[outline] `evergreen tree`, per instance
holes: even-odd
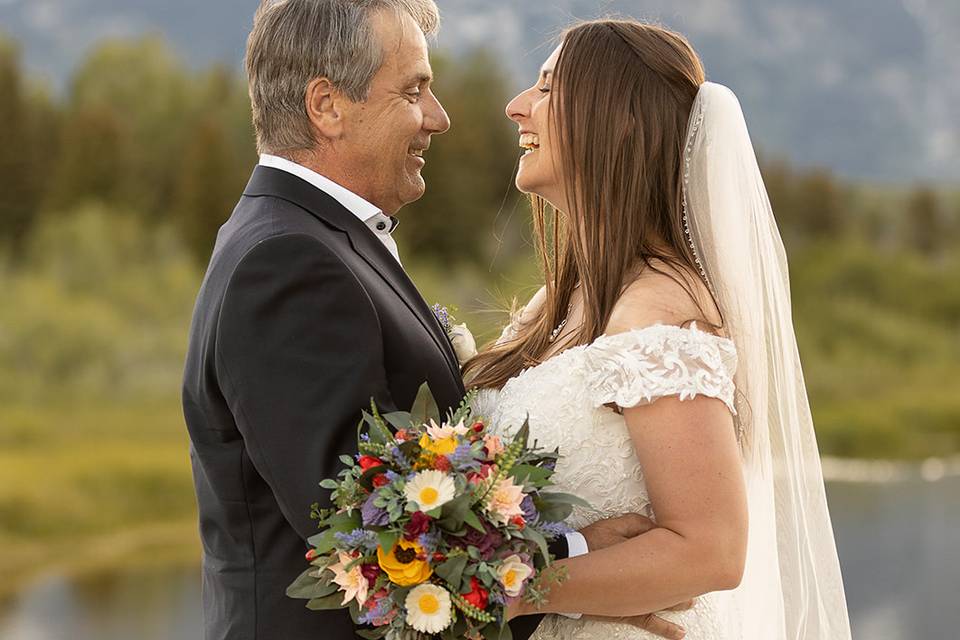
[[[36,198],[30,185],[30,171],[28,150],[30,142],[26,136],[19,53],[16,47],[6,40],[0,39],[0,246],[9,249],[15,256],[21,251],[24,238],[35,215]]]

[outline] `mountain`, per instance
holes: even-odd
[[[656,21],[686,33],[704,59],[710,79],[731,86],[741,99],[756,145],[767,152],[785,156],[798,164],[826,166],[847,177],[889,182],[921,181],[960,182],[960,8],[958,0],[627,0],[552,0],[545,2],[498,0],[439,0],[445,23],[437,44],[443,50],[462,51],[481,46],[496,52],[519,87],[531,83],[557,32],[573,20],[617,13]],[[0,30],[21,41],[27,66],[59,85],[96,40],[157,31],[165,35],[187,61],[196,66],[223,59],[239,65],[256,0],[0,0]]]

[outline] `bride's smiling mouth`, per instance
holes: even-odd
[[[531,132],[521,132],[519,140],[519,146],[523,149],[525,149],[527,154],[540,148],[540,142],[539,135]]]

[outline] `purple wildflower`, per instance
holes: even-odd
[[[528,494],[523,499],[520,505],[525,523],[528,525],[536,524],[539,518],[539,514],[534,504],[532,496]]]
[[[360,614],[357,620],[358,624],[367,624],[379,626],[383,625],[388,617],[394,609],[394,603],[390,597],[384,597],[376,600],[374,605]]]

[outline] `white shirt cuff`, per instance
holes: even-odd
[[[585,538],[581,533],[575,531],[565,534],[568,545],[568,557],[571,558],[587,554],[589,551],[587,542]],[[583,615],[580,613],[561,613],[560,615],[573,619],[578,619]]]

